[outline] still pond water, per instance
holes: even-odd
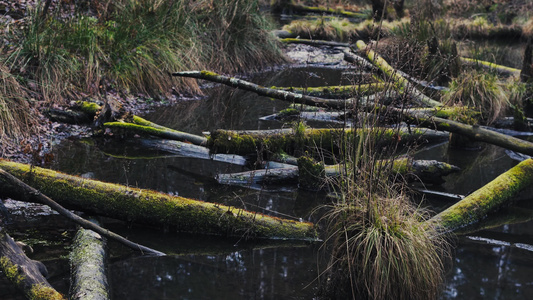
[[[252,243],[237,239],[226,239],[208,236],[192,236],[146,228],[111,220],[104,220],[103,225],[135,241],[170,254],[165,257],[140,257],[111,242],[109,274],[114,299],[312,299],[317,289],[319,273],[325,269],[326,256],[319,243],[313,244],[284,242],[280,241]],[[253,189],[218,185],[213,178],[217,173],[240,172],[247,168],[225,163],[158,153],[138,146],[137,142],[126,142],[115,138],[106,140],[66,140],[55,147],[55,160],[52,168],[68,173],[202,200],[239,206],[277,216],[301,218],[316,222],[319,216],[311,214],[314,208],[329,201],[322,194],[305,192],[292,187]],[[487,229],[473,230],[456,238],[452,264],[448,269],[441,299],[533,299],[533,196],[527,194],[509,208],[486,219]],[[279,128],[284,124],[274,121],[259,121],[258,117],[268,115],[287,107],[287,103],[215,86],[204,100],[192,100],[169,107],[160,108],[145,117],[150,120],[179,130],[198,134],[216,129],[258,129]],[[421,149],[416,156],[421,159],[436,159],[462,167],[462,172],[448,176],[446,183],[428,189],[463,195],[472,192],[516,164],[501,148],[491,146],[475,151],[451,149],[445,143]],[[354,73],[346,69],[308,67],[281,69],[255,77],[253,81],[264,85],[287,86],[291,85],[314,86],[329,84],[349,83]],[[43,260],[51,272],[50,281],[64,292],[68,292],[68,252],[61,243],[57,244],[34,241],[35,258]],[[21,232],[30,232],[32,237],[42,233],[49,239],[68,243],[75,230],[56,216],[15,216],[27,221],[28,226],[19,228]],[[450,205],[452,201],[428,195],[423,202],[438,210]],[[14,292],[2,281],[0,299],[18,299]],[[331,126],[312,122],[313,126]],[[37,224],[37,229],[28,229]]]

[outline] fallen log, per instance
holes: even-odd
[[[109,290],[106,273],[106,242],[104,238],[94,231],[80,228],[76,234],[69,258],[71,269],[71,287],[69,293],[69,299],[74,300],[83,300],[87,299],[102,300],[110,299]],[[90,221],[98,225],[94,219]]]
[[[475,140],[493,144],[514,151],[529,155],[533,155],[533,143],[481,127],[477,125],[467,125],[456,121],[435,117],[427,117],[415,111],[406,110],[397,112],[403,114],[405,121],[413,124],[432,129],[445,131],[453,133],[457,133]]]
[[[306,129],[303,131],[299,131],[292,129],[287,129],[252,131],[239,131],[217,130],[210,135],[208,139],[208,146],[213,153],[227,153],[268,155],[271,153],[278,153],[282,151],[292,155],[298,152],[302,152],[310,148],[315,149],[319,148],[336,153],[341,149],[343,142],[352,140],[354,141],[361,136],[373,136],[374,140],[380,145],[384,145],[392,143],[398,143],[402,145],[417,142],[424,143],[430,141],[448,139],[448,134],[414,128],[410,130],[406,128],[397,129],[393,128],[373,128],[371,129]]]
[[[433,222],[438,225],[438,231],[443,232],[450,232],[474,223],[482,219],[488,213],[498,209],[509,201],[522,190],[533,185],[533,159],[529,159],[520,163],[476,191],[450,207],[431,218],[426,222]]]
[[[29,259],[23,251],[7,233],[4,228],[0,226],[0,269],[4,275],[9,279],[11,283],[24,293],[27,299],[57,300],[62,299],[66,299],[63,295],[56,291],[48,282],[42,273],[46,269],[42,263]]]
[[[20,201],[44,204],[53,209],[63,216],[81,226],[93,230],[134,250],[148,253],[148,254],[164,256],[166,254],[130,241],[121,236],[103,228],[93,223],[88,221],[69,211],[48,197],[41,193],[41,191],[33,188],[11,174],[0,168],[0,185],[1,189],[0,194],[3,196],[19,200]]]
[[[365,53],[370,61],[391,79],[395,82],[397,90],[403,93],[408,93],[414,97],[420,104],[425,105],[431,107],[436,107],[443,106],[443,103],[430,98],[424,94],[420,91],[403,76],[397,71],[393,68],[380,56],[374,51],[368,48],[366,44],[360,40],[356,42],[357,48]]]
[[[113,128],[118,128],[141,134],[147,134],[167,139],[188,142],[192,144],[202,146],[206,144],[207,140],[205,137],[200,136],[176,130],[156,124],[136,115],[131,116],[132,123],[123,121],[104,122],[103,127]],[[78,103],[78,107],[87,117],[92,119],[102,107],[95,103],[83,101],[84,102]]]
[[[358,95],[367,95],[375,93],[380,91],[384,91],[387,87],[387,85],[383,83],[371,83],[369,84],[334,86],[310,87],[270,87],[273,89],[289,91],[297,93],[300,93],[312,96],[332,99],[352,97]]]
[[[427,183],[443,183],[443,177],[460,170],[458,167],[445,163],[434,160],[417,160],[411,161],[406,158],[400,158],[393,161],[392,169],[394,174],[398,174],[403,176],[410,181],[417,180]],[[290,166],[292,167],[262,169],[236,173],[219,174],[215,177],[219,184],[236,185],[246,186],[246,185],[263,183],[272,184],[289,183],[298,181],[299,172],[297,166]],[[344,169],[343,165],[338,164],[334,165],[324,165],[325,177],[340,176]],[[385,162],[380,165],[388,164]]]
[[[234,207],[200,201],[153,191],[128,187],[121,185],[86,179],[50,170],[4,160],[0,160],[0,167],[38,190],[42,193],[54,198],[57,202],[68,208],[87,212],[93,214],[106,216],[127,221],[168,228],[181,232],[186,232],[250,238],[270,238],[312,240],[317,240],[316,230],[312,223],[295,221],[278,218],[244,210]]]
[[[473,66],[479,66],[484,68],[488,70],[492,70],[496,71],[501,74],[506,76],[510,76],[519,77],[522,70],[500,65],[493,63],[470,58],[462,57],[459,58],[463,64]]]
[[[223,162],[238,165],[246,165],[247,159],[243,156],[232,154],[211,154],[209,149],[205,147],[195,145],[173,140],[145,139],[138,140],[138,144],[145,147],[159,151],[164,151],[170,153],[176,154],[180,156],[211,160]]]
[[[332,99],[326,99],[295,93],[268,88],[243,80],[218,74],[216,73],[203,70],[205,71],[188,71],[172,73],[172,76],[186,77],[202,79],[223,84],[248,91],[254,92],[259,95],[278,99],[288,101],[310,105],[316,106],[338,108],[342,108],[346,107],[346,103],[344,100]]]

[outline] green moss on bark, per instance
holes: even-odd
[[[30,169],[29,165],[0,160],[0,167],[22,180],[67,208],[76,209],[133,222],[172,228],[176,231],[229,236],[245,236],[249,238],[316,239],[316,232],[313,224],[306,222],[300,222],[273,217],[228,206],[200,201],[161,193],[154,191],[127,187],[121,185],[86,179],[36,167]]]

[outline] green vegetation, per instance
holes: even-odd
[[[158,96],[169,95],[173,88],[199,92],[196,81],[173,78],[169,74],[175,71],[208,67],[212,69],[229,72],[250,71],[283,60],[275,41],[268,31],[271,26],[269,21],[259,9],[258,1],[251,0],[243,1],[230,0],[216,1],[150,1],[118,0],[92,13],[80,9],[73,14],[57,9],[42,17],[42,2],[28,8],[28,16],[23,21],[10,26],[0,25],[5,32],[6,44],[0,48],[0,67],[2,86],[0,93],[0,119],[2,123],[0,134],[19,137],[30,122],[26,90],[31,86],[34,97],[51,105],[82,93],[95,95],[113,89],[122,92],[142,93]]]
[[[474,70],[462,73],[450,83],[450,90],[444,95],[444,101],[449,105],[453,105],[466,106],[480,112],[482,119],[487,123],[491,123],[506,112],[509,108],[510,104],[509,99],[509,95],[506,91],[505,87],[498,79],[496,75],[487,72]]]

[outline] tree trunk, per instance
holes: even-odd
[[[19,289],[25,294],[28,299],[59,299],[65,299],[62,295],[55,290],[47,281],[43,275],[41,270],[44,266],[42,263],[29,259],[22,250],[6,232],[4,228],[0,226],[0,269],[7,278]]]
[[[44,204],[53,209],[63,216],[77,224],[85,228],[91,229],[132,249],[154,255],[165,255],[163,253],[130,241],[108,230],[104,229],[97,225],[88,221],[69,211],[51,199],[44,195],[39,191],[33,188],[11,174],[0,168],[0,195],[23,201]],[[18,164],[23,166],[23,164]]]
[[[410,181],[417,180],[427,183],[443,183],[442,177],[450,174],[459,171],[458,167],[434,160],[418,160],[410,161],[407,157],[393,160],[393,172],[403,176]],[[292,167],[263,169],[249,171],[237,173],[223,174],[218,174],[216,177],[217,182],[221,184],[236,185],[246,186],[246,185],[262,183],[273,184],[293,183],[298,181],[299,172],[297,166],[290,166]],[[342,174],[342,165],[324,165],[325,177],[338,176]],[[387,164],[387,161],[382,164]]]
[[[438,225],[438,230],[444,232],[453,231],[479,221],[488,213],[498,209],[509,201],[522,190],[533,185],[533,159],[527,159],[517,165],[476,191],[429,220],[426,222],[436,222]]]
[[[70,255],[71,277],[70,300],[82,300],[86,299],[103,300],[109,299],[109,288],[106,273],[106,242],[104,238],[94,231],[80,228],[76,234]],[[94,219],[90,221],[98,225]]]
[[[533,38],[529,38],[528,41],[527,45],[524,52],[524,58],[523,60],[522,69],[520,73],[520,78],[522,82],[533,82],[533,57],[532,59],[533,53]]]
[[[207,139],[203,137],[167,128],[145,120],[139,117],[134,117],[134,123],[124,122],[107,122],[103,124],[104,127],[112,129],[119,129],[124,130],[142,135],[150,135],[158,137],[165,139],[182,141],[186,142],[190,142],[192,144],[202,146],[207,143]]]
[[[398,143],[402,145],[447,139],[448,133],[429,131],[415,128],[410,130],[404,128],[400,129],[384,128],[374,128],[372,129],[306,129],[301,132],[289,129],[254,131],[237,131],[217,130],[210,135],[208,144],[213,153],[257,154],[260,156],[268,156],[283,151],[291,155],[297,156],[307,150],[322,149],[334,153],[338,153],[344,142],[354,142],[362,135],[366,136],[371,135],[377,144],[383,146]]]
[[[468,125],[455,121],[434,117],[429,117],[421,116],[415,111],[406,110],[397,112],[403,114],[406,122],[417,124],[418,126],[460,134],[478,141],[480,141],[492,144],[511,150],[528,155],[533,156],[533,143],[510,136],[475,125]]]
[[[222,75],[208,71],[186,71],[173,73],[172,76],[188,77],[207,80],[227,85],[233,87],[257,93],[259,95],[299,103],[324,107],[343,108],[346,106],[346,102],[342,100],[332,99],[325,99],[284,91],[267,88],[250,82],[235,78]]]
[[[86,179],[28,165],[0,160],[0,167],[38,190],[42,193],[54,198],[57,202],[68,208],[119,219],[129,222],[134,222],[163,227],[182,232],[188,232],[200,234],[212,234],[228,236],[238,236],[248,238],[271,238],[316,240],[317,236],[313,224],[306,222],[300,222],[263,215],[259,213],[246,211],[238,208],[213,203],[209,203],[147,190],[127,187],[121,185]]]
[[[369,84],[350,85],[340,86],[333,86],[311,87],[270,87],[273,89],[290,91],[291,92],[299,93],[317,97],[333,99],[339,99],[352,97],[358,95],[369,95],[377,92],[384,91],[387,87],[387,85],[383,83],[371,83]]]
[[[443,106],[442,103],[432,99],[428,97],[421,92],[403,76],[397,71],[393,68],[380,56],[374,51],[368,48],[366,44],[360,40],[356,44],[357,48],[365,53],[370,61],[384,73],[395,82],[397,86],[396,88],[402,93],[410,93],[420,104],[431,107],[436,107]]]

